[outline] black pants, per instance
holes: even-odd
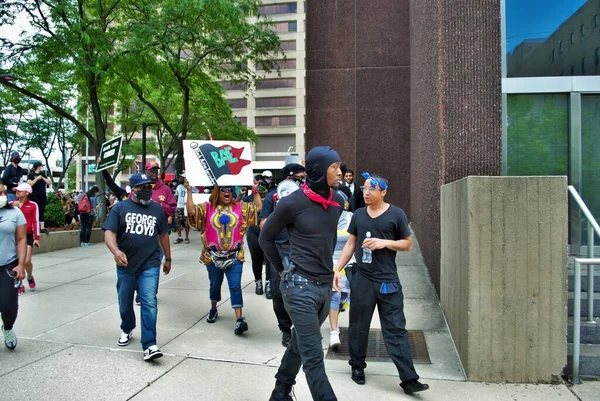
[[[378,308],[383,337],[389,355],[396,366],[402,382],[420,378],[414,369],[406,327],[406,321],[403,309],[403,296],[401,284],[398,292],[391,294],[380,294],[381,282],[373,282],[357,272],[352,278],[350,285],[352,296],[349,320],[350,320],[348,337],[349,337],[350,364],[353,369],[358,368],[363,369],[367,366],[365,362],[370,324],[376,304]]]
[[[247,238],[248,246],[250,251],[252,262],[252,268],[255,280],[262,280],[262,273],[263,263],[267,261],[267,265],[269,264],[265,257],[264,253],[258,242],[258,238],[260,234],[260,226],[250,226],[247,231]],[[270,270],[268,266],[265,270],[265,278],[267,281],[270,280]]]
[[[39,218],[39,222],[44,222],[45,220],[44,215],[45,217],[45,211],[47,202],[47,198],[42,198],[44,199],[41,199],[36,202],[38,206]]]
[[[293,324],[291,319],[285,307],[280,288],[281,279],[278,273],[273,266],[267,266],[270,271],[270,278],[273,309],[277,319],[279,329],[283,332],[291,331]],[[280,253],[283,259],[284,255],[289,255],[289,250],[278,247]]]
[[[293,322],[292,339],[286,350],[275,378],[281,383],[294,386],[296,377],[302,365],[313,400],[324,401],[333,401],[337,399],[326,375],[320,328],[328,315],[332,289],[332,283],[318,283],[310,282],[294,274],[291,278],[283,279],[280,286],[286,309]]]
[[[90,241],[92,228],[94,216],[87,213],[81,213],[80,216],[81,225],[80,234],[80,242],[87,243],[91,242]]]
[[[11,330],[17,318],[18,310],[18,295],[17,288],[15,288],[15,279],[8,274],[17,264],[17,260],[5,266],[0,266],[0,313],[5,330]]]

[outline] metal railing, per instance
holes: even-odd
[[[578,384],[580,383],[579,377],[580,359],[580,342],[581,320],[581,265],[587,265],[588,267],[595,265],[600,265],[600,258],[576,258],[574,268],[574,301],[573,316],[574,320],[573,327],[573,340],[572,363],[572,377],[573,383]],[[588,299],[593,297],[593,291],[588,293]]]
[[[585,216],[588,225],[587,234],[588,241],[587,242],[588,258],[575,258],[574,285],[574,305],[573,344],[572,379],[574,383],[579,383],[580,343],[581,319],[581,265],[588,265],[587,293],[588,297],[587,320],[590,323],[595,323],[593,318],[594,312],[594,265],[600,265],[600,258],[594,258],[594,251],[595,233],[600,239],[600,227],[576,190],[573,186],[568,186],[568,190]]]

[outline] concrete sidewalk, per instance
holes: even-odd
[[[120,323],[115,290],[116,276],[112,256],[103,244],[87,248],[77,248],[34,256],[34,271],[39,288],[28,290],[20,299],[19,319],[14,327],[20,342],[15,352],[0,348],[0,400],[263,400],[267,400],[274,384],[274,375],[284,350],[270,300],[255,294],[250,261],[246,262],[243,278],[245,311],[250,330],[239,338],[233,334],[235,319],[229,304],[227,287],[224,282],[219,320],[214,324],[206,323],[205,318],[209,308],[207,275],[205,267],[199,264],[200,241],[198,233],[192,232],[192,244],[173,245],[173,269],[170,275],[161,277],[159,293],[158,344],[166,356],[151,363],[143,363],[139,328],[135,328],[132,343],[124,349],[116,345]],[[416,365],[418,372],[432,389],[413,398],[427,400],[596,400],[600,387],[597,382],[570,388],[564,385],[504,385],[466,382],[461,366],[417,246],[415,251],[399,256],[399,271],[405,293],[405,308],[409,329],[420,329],[424,331],[431,363]],[[391,362],[372,362],[366,370],[367,384],[361,387],[351,381],[347,361],[326,360],[327,373],[340,400],[380,400],[411,399],[400,390],[396,369]],[[298,400],[312,399],[302,371],[294,390]],[[322,329],[324,350],[328,341],[328,323]],[[348,313],[342,313],[339,326],[347,326]],[[380,327],[376,315],[371,327]]]

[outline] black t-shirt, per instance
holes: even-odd
[[[275,202],[273,198],[277,193],[277,189],[275,189],[268,193],[262,203],[262,207],[260,212],[258,222],[259,220],[259,224],[263,219],[267,219],[273,212],[276,206]],[[289,237],[286,229],[284,228],[281,233],[277,236],[276,241],[277,244],[284,244],[289,242]]]
[[[279,201],[261,230],[259,242],[269,260],[278,271],[283,271],[282,261],[276,245],[276,239],[283,229],[287,228],[290,245],[291,259],[299,273],[311,280],[319,282],[331,282],[333,278],[333,261],[332,256],[336,240],[338,220],[343,210],[342,206],[329,206],[326,210],[321,204],[311,201],[300,189]],[[340,205],[344,205],[344,200],[335,190],[333,200]]]
[[[12,189],[16,187],[21,181],[23,175],[23,171],[21,166],[16,167],[11,163],[5,167],[2,176],[2,178],[6,186],[7,193],[13,193]]]
[[[361,246],[366,237],[366,234],[369,230],[372,238],[376,238],[396,241],[402,239],[409,237],[411,233],[405,212],[401,208],[391,205],[386,211],[376,218],[369,217],[366,207],[358,209],[354,214],[348,229],[349,234],[357,236],[355,252],[355,256],[357,264],[357,272],[371,280],[377,282],[399,282],[395,260],[397,252],[387,248],[372,251],[372,264],[362,264],[363,250]]]
[[[46,190],[47,186],[46,182],[42,179],[39,179],[32,187],[32,200],[37,201],[41,201],[46,200],[47,196]],[[37,176],[41,176],[45,178],[45,176],[43,173],[39,174],[31,173],[27,175],[27,180],[34,180]]]
[[[127,256],[128,264],[126,268],[135,271],[145,270],[152,267],[160,266],[160,245],[157,237],[169,231],[167,221],[161,205],[153,201],[146,206],[137,203],[130,199],[115,204],[101,229],[116,232],[118,248]]]

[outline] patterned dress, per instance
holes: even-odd
[[[195,214],[188,216],[189,226],[199,229],[202,234],[203,248],[200,258],[200,262],[206,265],[212,263],[208,249],[215,249],[219,251],[235,250],[239,250],[237,259],[241,262],[244,262],[243,242],[243,237],[248,227],[257,224],[257,210],[256,205],[252,202],[244,202],[236,203],[226,206],[218,205],[214,207],[208,202],[195,206]]]

